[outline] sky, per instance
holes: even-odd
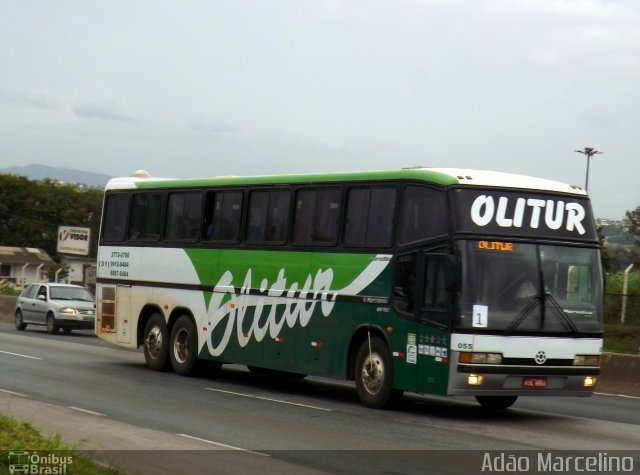
[[[574,151],[589,146],[603,152],[590,160],[589,187],[595,217],[619,219],[640,205],[640,0],[180,0],[22,0],[0,2],[0,168],[37,163],[124,177],[141,168],[156,176],[181,178],[226,175],[251,175],[394,169],[415,165],[493,170],[536,176],[585,186],[587,159]]]

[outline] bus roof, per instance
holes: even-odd
[[[206,178],[184,179],[162,178],[151,177],[147,172],[139,171],[132,176],[111,179],[106,186],[106,190],[129,189],[150,189],[157,188],[223,186],[244,185],[310,183],[324,183],[350,181],[394,180],[417,180],[447,186],[453,185],[483,187],[514,188],[550,191],[573,194],[586,195],[585,191],[577,186],[545,179],[508,173],[482,170],[447,168],[411,167],[395,170],[307,174],[293,175],[241,176],[222,176]]]

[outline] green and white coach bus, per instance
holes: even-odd
[[[213,372],[225,363],[246,364],[252,371],[301,377],[308,374],[354,381],[359,398],[368,407],[384,407],[406,391],[429,394],[474,396],[485,408],[508,408],[519,396],[591,396],[601,367],[603,281],[596,228],[587,194],[578,187],[541,179],[487,171],[426,168],[410,168],[396,171],[193,179],[158,179],[145,172],[111,180],[106,188],[98,255],[96,335],[112,344],[133,349],[143,346],[148,368],[189,375],[205,366]]]

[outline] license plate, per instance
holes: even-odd
[[[525,377],[523,380],[523,387],[532,389],[543,388],[547,387],[548,382],[546,377]]]

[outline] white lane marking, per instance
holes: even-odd
[[[322,411],[331,412],[331,409],[314,406],[297,403],[286,401],[246,394],[223,390],[211,388],[204,388],[205,390],[212,391],[234,395],[272,402],[290,405],[313,409]]]
[[[15,353],[4,351],[0,351],[0,353],[16,356],[25,358],[38,360],[42,360],[42,358],[31,356]]]
[[[241,451],[258,455],[266,457],[270,457],[270,455],[259,452],[254,451],[247,449],[226,444],[205,439],[185,434],[177,433],[178,436],[210,444],[222,447],[233,450]]]
[[[101,413],[73,406],[68,406],[69,409],[80,412],[96,416],[106,417],[106,415]]]
[[[635,399],[640,400],[640,397],[621,394],[614,394],[608,393],[596,392],[594,393],[598,395],[609,396],[618,397],[631,399]]]
[[[8,390],[0,389],[0,392],[5,393],[11,395],[22,397],[29,397],[26,395],[21,393]]]

